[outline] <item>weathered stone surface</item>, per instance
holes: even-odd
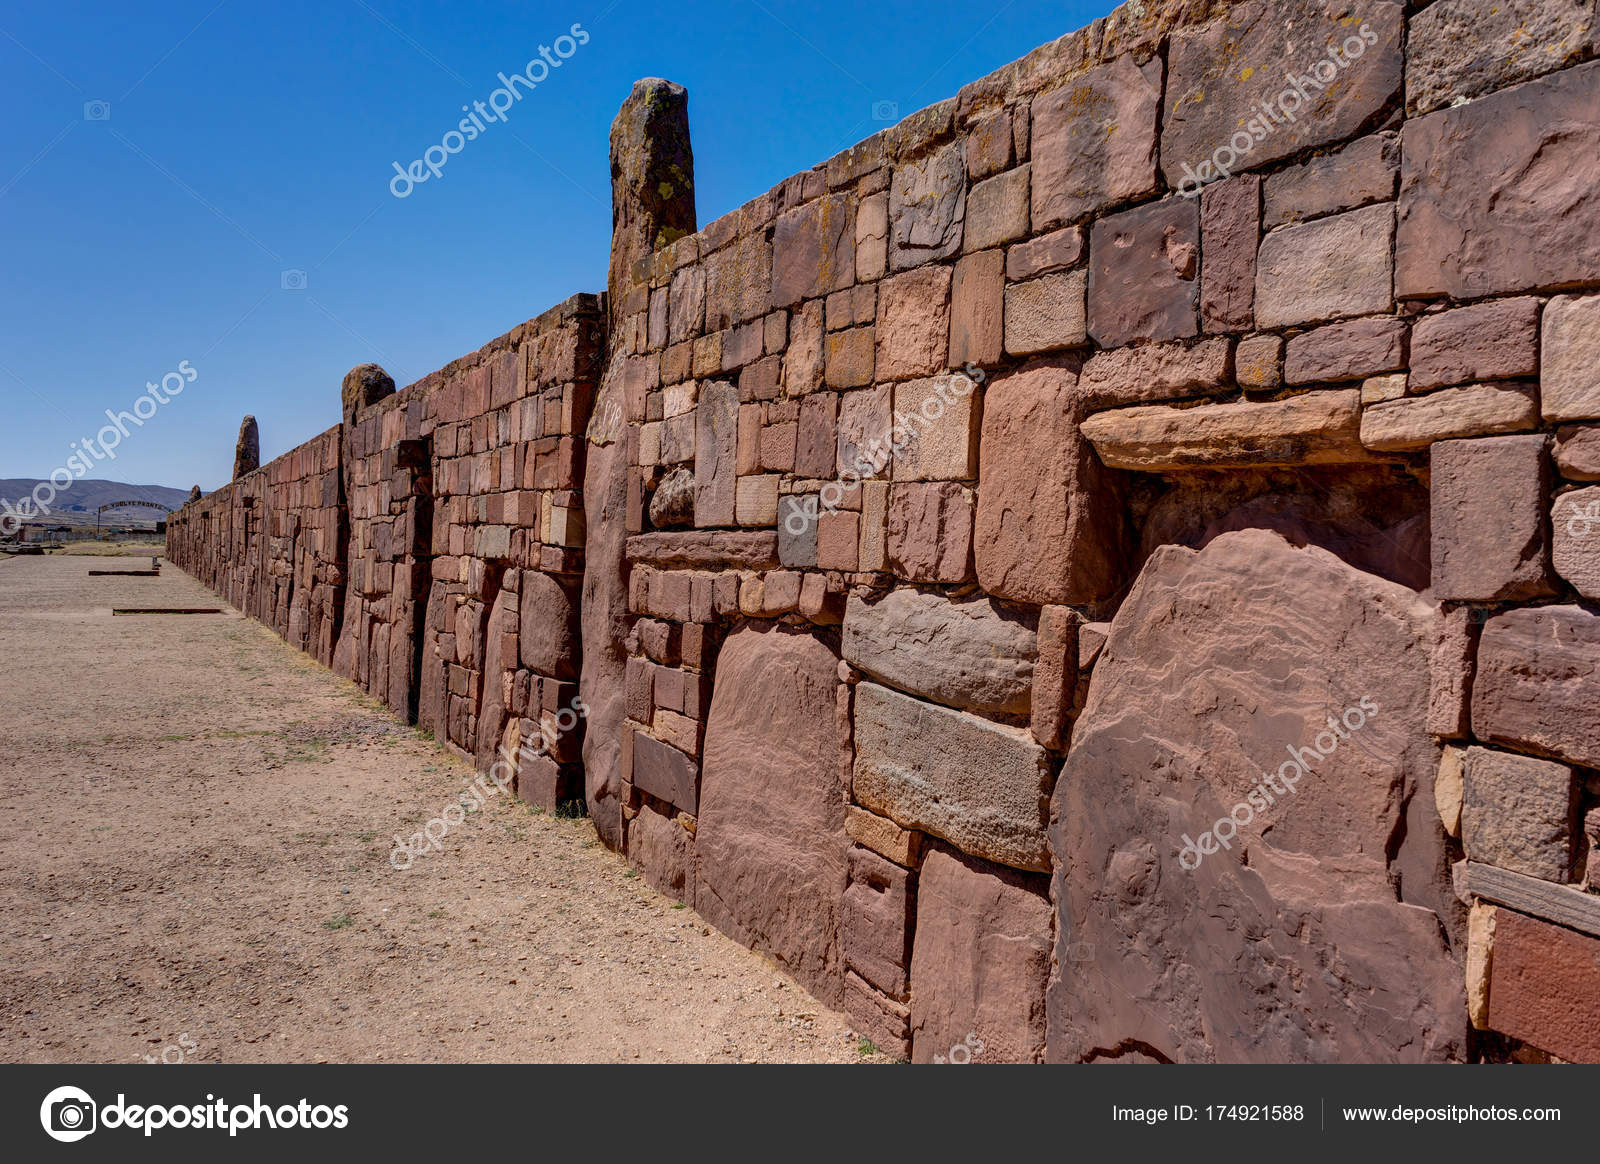
[[[613,848],[622,846],[620,747],[622,725],[626,714],[624,684],[629,623],[628,598],[630,568],[626,551],[628,523],[628,482],[634,471],[630,468],[625,417],[625,390],[617,359],[613,359],[601,382],[588,432],[583,495],[586,529],[583,587],[580,610],[583,662],[579,681],[580,693],[588,712],[583,744],[586,804],[600,836]]]
[[[1373,203],[1394,200],[1399,176],[1400,146],[1398,134],[1390,132],[1364,137],[1332,154],[1317,157],[1269,176],[1265,181],[1263,223],[1267,230],[1285,223],[1300,222]]]
[[[771,526],[776,524],[779,493],[779,477],[776,473],[737,477],[735,508],[736,521],[743,526]]]
[[[1156,193],[1156,121],[1160,105],[1162,74],[1159,57],[1142,67],[1127,55],[1086,71],[1063,86],[1036,96],[1032,104],[1033,220],[1036,230],[1071,222],[1113,205]]]
[[[1394,290],[1400,298],[1452,297],[1460,300],[1600,280],[1600,62],[1592,62],[1405,123]]]
[[[1005,256],[997,250],[965,256],[956,264],[951,289],[950,339],[948,365],[957,368],[973,365],[988,366],[999,362],[1003,352],[1003,312],[1005,277]]]
[[[864,282],[879,279],[886,272],[888,263],[888,240],[889,192],[881,191],[861,200],[857,211],[855,241],[856,278]]]
[[[1090,266],[1088,281],[1088,332],[1101,347],[1112,348],[1139,340],[1164,340],[1196,335],[1199,291],[1199,208],[1192,199],[1173,198],[1096,220],[1091,229]]]
[[[1198,467],[1231,468],[1277,465],[1351,464],[1371,459],[1359,438],[1362,413],[1358,389],[1311,392],[1274,401],[1202,405],[1190,408],[1157,405],[1118,409],[1090,416],[1082,422],[1081,431],[1107,466],[1152,471]]]
[[[848,806],[845,825],[847,835],[857,844],[866,847],[893,862],[908,868],[917,868],[921,862],[925,835],[918,831],[905,829],[888,818],[877,815],[852,804]]]
[[[1576,63],[1597,41],[1596,9],[1593,0],[1498,0],[1488,5],[1477,0],[1438,0],[1411,18],[1407,45],[1406,110],[1413,117],[1466,98],[1474,98]]]
[[[669,299],[668,338],[671,343],[680,344],[699,336],[703,328],[705,301],[705,269],[697,264],[675,272],[670,286]]]
[[[1600,295],[1586,297],[1558,296],[1547,305],[1543,319],[1541,386],[1542,407],[1545,420],[1560,422],[1600,417]]]
[[[1477,673],[1472,690],[1472,727],[1480,740],[1587,767],[1600,767],[1600,617],[1572,605],[1512,610],[1489,619],[1480,638]]]
[[[867,849],[856,846],[849,853],[849,882],[841,903],[841,944],[845,966],[891,997],[904,999],[907,993],[912,931],[915,920],[915,874]]]
[[[1253,326],[1256,261],[1261,225],[1261,180],[1253,175],[1246,175],[1206,187],[1201,198],[1201,234],[1204,259],[1200,306],[1203,328],[1207,331],[1239,331]]]
[[[903,162],[895,167],[891,182],[889,206],[889,263],[892,270],[902,271],[951,257],[961,249],[966,207],[966,167],[960,142],[955,142],[913,162]]]
[[[872,389],[845,393],[839,402],[837,462],[841,473],[854,471],[866,479],[881,474],[887,476],[892,454],[892,389],[888,384]]]
[[[1600,1063],[1600,940],[1504,909],[1497,910],[1489,975],[1487,1025],[1573,1063]]]
[[[941,594],[900,588],[872,603],[852,594],[848,599],[843,627],[843,659],[879,681],[950,706],[990,713],[1024,714],[1029,710],[1036,647],[1034,627],[984,597],[955,602]]]
[[[1555,569],[1577,592],[1587,598],[1600,600],[1600,487],[1590,487],[1561,494],[1550,513],[1553,533],[1553,561]]]
[[[1600,480],[1600,427],[1586,427],[1568,426],[1557,431],[1554,449],[1554,461],[1562,476],[1575,481],[1591,481]]]
[[[1459,739],[1469,734],[1470,687],[1474,669],[1480,623],[1472,608],[1457,607],[1443,611],[1436,623],[1430,658],[1430,699],[1427,730],[1438,738]]]
[[[699,883],[695,908],[710,922],[746,946],[772,957],[823,1002],[836,1005],[843,999],[838,906],[845,888],[848,841],[844,832],[844,806],[833,767],[841,744],[834,739],[838,657],[817,638],[776,628],[736,630],[722,646],[705,738],[701,801],[696,838]]]
[[[1385,451],[1407,451],[1421,449],[1441,440],[1523,432],[1538,427],[1537,393],[1535,387],[1514,381],[1443,389],[1423,395],[1380,403],[1367,408],[1361,418],[1361,442],[1371,449]]]
[[[778,216],[773,229],[772,306],[790,307],[805,299],[818,297],[850,286],[855,280],[856,219],[853,199],[844,194],[828,194]]]
[[[824,378],[826,385],[832,388],[846,388],[863,387],[873,382],[875,346],[874,327],[859,327],[827,334],[825,340],[825,355]]]
[[[1222,165],[1232,170],[1255,169],[1308,148],[1352,137],[1401,90],[1404,13],[1399,3],[1377,2],[1353,9],[1338,0],[1251,0],[1229,8],[1225,17],[1195,29],[1179,28],[1172,34],[1161,145],[1162,167],[1170,186],[1186,191],[1215,175],[1203,167]],[[1341,46],[1338,60],[1328,56],[1328,45]]]
[[[1432,589],[1438,599],[1463,601],[1522,601],[1554,593],[1546,515],[1549,475],[1545,436],[1529,435],[1438,442],[1431,447],[1431,505]]]
[[[519,651],[522,666],[543,675],[561,679],[576,679],[581,635],[576,597],[570,584],[551,575],[530,570],[523,573],[520,583]]]
[[[949,1062],[1032,1063],[1043,1059],[1045,1039],[1045,996],[1049,967],[1050,911],[1046,879],[1001,869],[941,848],[928,855],[919,879],[917,920],[912,960],[912,1061],[919,1063]]]
[[[1048,605],[1040,609],[1037,639],[1037,652],[1034,665],[1030,728],[1035,739],[1046,748],[1059,749],[1066,744],[1079,673],[1080,627],[1083,622],[1082,615],[1068,607]]]
[[[392,377],[378,364],[366,363],[352,368],[344,377],[341,388],[343,424],[347,427],[354,425],[367,409],[394,393],[395,385]]]
[[[892,475],[895,481],[946,480],[970,480],[977,476],[979,433],[979,397],[971,381],[959,373],[935,378],[905,382],[894,386],[893,399],[895,419]]]
[[[1386,204],[1371,206],[1307,223],[1275,229],[1264,238],[1258,258],[1256,293],[1256,326],[1272,328],[1384,313],[1393,307],[1394,206]]]
[[[980,458],[976,548],[978,580],[985,590],[998,598],[1037,604],[1083,604],[1106,597],[1120,585],[1126,537],[1118,482],[1103,467],[1079,427],[1085,408],[1077,393],[1078,380],[1071,365],[1057,361],[1037,361],[990,381],[985,391]]]
[[[646,734],[642,730],[633,732],[632,780],[636,788],[692,815],[697,814],[700,789],[698,764],[680,749]]]
[[[1463,845],[1469,859],[1550,881],[1567,882],[1572,872],[1577,829],[1580,787],[1571,768],[1563,764],[1474,746],[1466,751],[1461,825]]]
[[[653,527],[660,529],[694,524],[695,482],[694,473],[686,468],[680,467],[669,472],[657,487],[651,498],[649,509],[650,522]]]
[[[1356,570],[1319,548],[1294,549],[1273,532],[1249,530],[1221,535],[1199,552],[1169,545],[1152,555],[1112,624],[1052,805],[1057,949],[1049,1002],[1051,1061],[1115,1058],[1132,1046],[1170,1061],[1428,1061],[1462,1057],[1466,1050],[1461,968],[1444,936],[1460,929],[1431,789],[1438,754],[1425,729],[1429,630],[1436,608],[1407,588]],[[1241,804],[1227,848],[1187,846],[1233,812]]]
[[[943,838],[966,852],[1018,868],[1043,871],[1050,868],[1045,836],[1048,797],[1052,779],[1047,753],[1024,733],[966,713],[917,700],[876,684],[863,682],[856,687],[854,795],[859,804],[908,828],[915,828]]]
[[[628,538],[626,542],[627,561],[666,568],[732,567],[750,569],[766,569],[777,565],[777,534],[773,531],[685,531],[646,534]]]
[[[1068,227],[1007,248],[1005,275],[1011,282],[1019,282],[1076,265],[1083,255],[1084,235],[1080,227]]]
[[[1028,237],[1029,229],[1029,165],[1024,165],[973,185],[968,194],[963,249],[969,254]]]
[[[1407,326],[1405,321],[1394,317],[1376,317],[1326,325],[1292,338],[1286,347],[1283,375],[1284,382],[1293,385],[1359,380],[1406,367]]]
[[[621,334],[624,308],[635,265],[663,246],[696,230],[694,169],[688,119],[688,96],[685,87],[659,78],[637,80],[612,123],[609,146],[612,179],[613,237],[608,276],[612,336]]]
[[[1079,384],[1079,395],[1097,407],[1180,399],[1215,392],[1231,384],[1230,340],[1207,339],[1191,346],[1178,342],[1148,344],[1095,353],[1084,365]]]
[[[818,508],[816,494],[809,495],[789,495],[780,497],[777,516],[779,561],[785,567],[802,569],[816,566],[818,547]]]
[[[1539,300],[1528,296],[1472,305],[1420,318],[1415,325],[1411,341],[1409,386],[1414,392],[1484,380],[1534,377],[1539,371]],[[1544,389],[1547,396],[1550,390],[1548,379]]]
[[[1434,791],[1434,802],[1447,835],[1459,838],[1464,797],[1465,749],[1447,745],[1442,751],[1439,768],[1435,778]]]
[[[246,415],[242,420],[236,443],[233,474],[234,481],[260,468],[260,452],[259,431],[256,419],[253,415]]]
[[[1282,385],[1282,361],[1284,344],[1281,337],[1274,335],[1252,336],[1240,341],[1236,349],[1234,359],[1236,379],[1240,387],[1249,390],[1272,390]]]
[[[1081,345],[1087,343],[1086,274],[1080,270],[1049,274],[1025,282],[1009,284],[1004,293],[1004,332],[1006,353],[1014,357]]]
[[[877,352],[875,377],[881,382],[933,375],[945,367],[949,340],[949,295],[952,275],[950,267],[929,266],[891,277],[879,285],[876,331]]]
[[[890,489],[886,525],[886,551],[888,566],[899,577],[912,582],[953,583],[965,581],[972,576],[973,501],[969,490],[954,482],[893,484]]]
[[[693,906],[696,886],[694,837],[679,822],[677,818],[659,812],[645,804],[627,825],[627,860],[642,873],[644,882],[660,893]]]
[[[713,382],[701,386],[695,417],[694,474],[695,487],[694,520],[701,527],[733,524],[736,483],[737,435],[739,401],[737,388],[728,382]]]

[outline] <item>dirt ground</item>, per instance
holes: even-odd
[[[0,929],[8,936],[0,969],[0,1059],[11,1062],[715,1061],[859,1062],[868,1058],[845,1017],[824,1008],[772,965],[708,928],[695,913],[651,891],[583,820],[553,819],[499,794],[403,873],[388,861],[396,832],[409,836],[476,777],[470,768],[169,565],[158,579],[87,576],[104,557],[0,557]],[[223,607],[220,616],[112,616],[112,606]]]

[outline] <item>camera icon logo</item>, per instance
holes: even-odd
[[[281,272],[281,289],[288,291],[301,291],[307,289],[308,283],[308,277],[306,271],[299,269],[288,269]]]
[[[40,1110],[41,1123],[46,1133],[59,1142],[77,1142],[97,1130],[97,1104],[85,1091],[73,1086],[63,1086],[53,1090],[45,1097]]]
[[[900,120],[899,104],[895,101],[885,100],[879,100],[872,103],[871,108],[871,120],[881,122],[896,122]]]
[[[91,100],[84,103],[83,116],[85,121],[109,121],[111,117],[111,106],[109,102],[102,100]]]

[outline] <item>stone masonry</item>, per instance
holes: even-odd
[[[1600,17],[1594,1],[1143,0],[1039,49],[696,230],[685,92],[664,80],[639,83],[612,131],[616,236],[605,295],[579,295],[400,392],[371,364],[346,378],[342,424],[172,515],[170,560],[487,771],[505,759],[518,794],[547,810],[578,801],[650,884],[781,965],[887,1051],[926,1063],[976,1035],[976,1059],[1062,1062],[1431,1061],[1518,1058],[1600,1061],[1600,155]]]

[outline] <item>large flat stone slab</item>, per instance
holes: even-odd
[[[1450,296],[1459,300],[1600,280],[1600,62],[1591,62],[1405,123],[1396,253],[1395,292],[1398,298]]]
[[[846,883],[848,842],[838,771],[842,743],[836,725],[837,657],[819,638],[778,628],[751,628],[735,631],[721,647],[702,755],[701,787],[696,842],[697,871],[696,910],[739,943],[775,958],[818,998],[837,1007],[844,997],[838,911]]]
[[[856,687],[854,795],[859,804],[904,826],[938,835],[967,853],[1021,869],[1047,871],[1050,866],[1045,836],[1048,797],[1052,779],[1047,753],[1026,734],[979,717],[921,701],[876,684],[863,682]]]
[[[1429,647],[1438,608],[1403,586],[1360,572],[1320,548],[1295,549],[1273,532],[1249,530],[1221,535],[1200,551],[1167,545],[1152,555],[1110,628],[1053,802],[1057,966],[1050,993],[1050,1053],[1053,1062],[1117,1058],[1135,1051],[1177,1062],[1431,1061],[1461,1058],[1467,1050],[1463,975],[1450,942],[1459,916],[1431,787],[1439,753],[1427,730]]]
[[[843,626],[843,659],[885,684],[955,707],[992,713],[1024,714],[1029,710],[1036,648],[1036,629],[984,597],[957,602],[937,593],[901,588],[871,603],[853,594],[848,599]]]
[[[1203,405],[1187,408],[1159,405],[1130,407],[1099,413],[1084,420],[1080,428],[1106,466],[1157,472],[1189,468],[1216,468],[1359,463],[1373,459],[1360,440],[1361,408],[1359,389],[1311,392],[1275,401]]]

